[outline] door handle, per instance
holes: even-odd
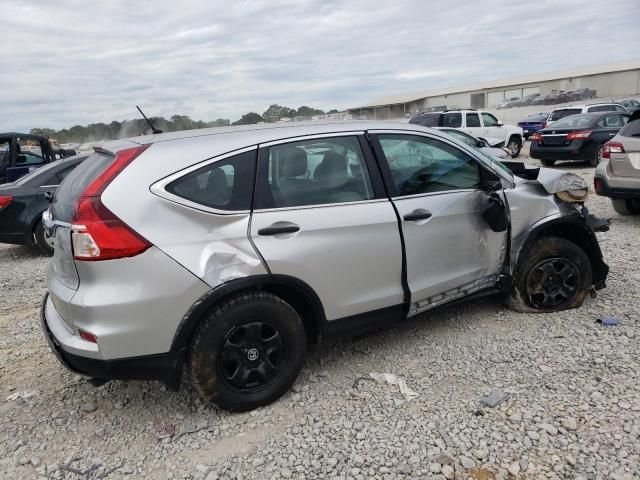
[[[258,235],[263,236],[270,236],[279,234],[294,233],[299,231],[300,227],[297,225],[293,225],[274,225],[258,230]]]
[[[412,212],[405,215],[404,215],[403,219],[406,221],[413,221],[424,220],[428,219],[432,217],[432,213],[426,210],[421,209],[417,209]]]

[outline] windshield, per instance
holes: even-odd
[[[548,113],[542,113],[538,114],[532,115],[525,119],[525,122],[542,122],[546,120],[548,115]]]
[[[549,128],[579,128],[586,127],[592,124],[595,118],[592,115],[580,114],[578,115],[571,115],[563,118],[553,123]]]
[[[549,118],[549,122],[553,122],[567,116],[581,113],[582,109],[563,109],[559,110],[556,110],[552,112]]]

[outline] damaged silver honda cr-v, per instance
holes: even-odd
[[[44,222],[55,238],[55,255],[48,276],[48,294],[43,305],[43,327],[53,351],[68,368],[91,377],[97,385],[111,379],[158,379],[177,389],[185,366],[202,396],[230,410],[245,410],[271,402],[284,393],[298,376],[308,343],[378,327],[475,294],[501,292],[517,310],[550,311],[579,307],[589,292],[604,286],[607,271],[593,230],[607,227],[589,215],[583,204],[588,192],[585,182],[576,175],[514,164],[509,168],[441,132],[414,125],[356,122],[213,129],[162,134],[106,143],[63,181]]]

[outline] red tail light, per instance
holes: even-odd
[[[603,180],[597,177],[595,177],[594,180],[594,188],[596,192],[596,193],[600,193],[602,191],[604,184]]]
[[[12,203],[13,199],[13,197],[12,196],[0,195],[0,209],[2,209]]]
[[[83,339],[89,342],[98,344],[97,343],[97,337],[93,334],[89,332],[79,329],[79,336]]]
[[[148,147],[148,145],[126,149],[118,152],[112,164],[91,183],[79,198],[74,215],[72,229],[72,237],[74,256],[75,260],[95,261],[131,257],[142,253],[151,246],[149,242],[128,226],[104,205],[101,200],[101,195],[107,187],[119,173]]]
[[[542,142],[543,140],[542,134],[541,134],[537,132],[532,136],[532,139],[533,141]]]
[[[573,140],[584,139],[588,138],[592,132],[593,131],[579,131],[575,132],[571,132],[567,135],[566,140],[571,141]]]
[[[617,142],[608,142],[604,144],[602,154],[602,158],[606,159],[610,159],[611,153],[625,153],[624,147],[621,143]]]

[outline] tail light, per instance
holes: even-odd
[[[97,344],[97,338],[94,334],[84,330],[78,328],[79,336],[86,341]]]
[[[0,209],[2,209],[12,203],[14,197],[5,195],[0,195]]]
[[[571,132],[567,135],[566,139],[569,141],[588,138],[592,132],[593,131],[579,131],[575,132]]]
[[[543,140],[542,134],[537,132],[532,136],[532,139],[533,141],[542,142]]]
[[[610,159],[611,153],[625,153],[624,147],[621,143],[617,142],[608,142],[604,144],[602,154],[602,158],[606,159]],[[1,201],[0,204],[1,206]]]
[[[72,241],[75,260],[94,261],[131,257],[140,254],[149,248],[151,244],[121,220],[102,203],[101,196],[105,189],[116,177],[119,173],[146,149],[148,144],[119,151],[111,165],[94,180],[86,189],[79,198],[73,218],[72,229]]]
[[[603,190],[604,184],[603,180],[601,178],[595,177],[594,180],[594,188],[596,192],[596,193],[600,193]]]

